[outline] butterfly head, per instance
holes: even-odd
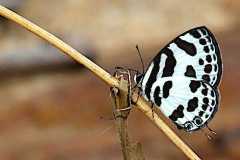
[[[140,87],[142,82],[143,74],[138,73],[134,75],[134,81],[136,84],[136,85]]]

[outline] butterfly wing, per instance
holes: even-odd
[[[148,101],[152,102],[159,107],[162,112],[174,122],[177,126],[190,132],[203,127],[212,119],[218,109],[219,99],[218,89],[217,88],[220,82],[222,74],[222,64],[221,57],[218,45],[214,36],[206,27],[202,26],[203,27],[197,27],[185,32],[177,37],[163,48],[153,59],[145,73],[136,77],[136,84],[140,87],[142,94]]]
[[[162,49],[151,62],[147,70],[143,75],[141,84],[141,88],[145,94],[144,93],[145,98],[149,100],[150,96],[151,88],[154,82],[160,78],[174,76],[179,76],[190,77],[205,81],[211,85],[216,89],[221,79],[222,71],[222,64],[221,57],[218,45],[216,40],[213,34],[204,26],[201,27],[197,27],[185,32],[177,37]]]
[[[188,78],[175,76],[173,77],[166,77],[162,78],[154,83],[151,90],[150,99],[154,104],[158,106],[165,116],[169,117],[177,126],[184,129],[189,132],[199,129],[205,126],[213,117],[218,109],[219,97],[218,90],[214,88],[210,85],[204,81],[198,80],[194,78]]]
[[[220,81],[222,73],[222,63],[219,48],[216,40],[213,34],[205,27],[199,27],[188,31],[174,39],[167,47],[173,52],[177,61],[175,68],[174,75],[182,75],[196,78],[200,80],[203,80],[215,87],[217,87]]]

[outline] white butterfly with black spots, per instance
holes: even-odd
[[[218,110],[219,100],[219,95],[218,86],[220,82],[222,74],[222,60],[217,42],[214,36],[204,25],[200,27],[194,28],[181,34],[163,48],[153,59],[144,73],[135,75],[134,80],[140,90],[141,94],[147,100],[159,107],[163,114],[168,117],[176,124],[179,129],[183,129],[188,132],[194,131],[206,126]]]

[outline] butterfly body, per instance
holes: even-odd
[[[171,119],[178,127],[190,132],[204,127],[213,117],[218,109],[219,99],[218,87],[222,73],[222,63],[218,45],[214,36],[206,27],[197,27],[186,32],[178,36],[159,52],[149,65],[145,73],[136,76],[135,81],[140,89],[145,99],[155,104],[162,111],[164,115]]]

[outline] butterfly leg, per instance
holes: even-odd
[[[151,102],[151,107],[152,113],[152,117],[154,120],[154,104],[155,103]]]

